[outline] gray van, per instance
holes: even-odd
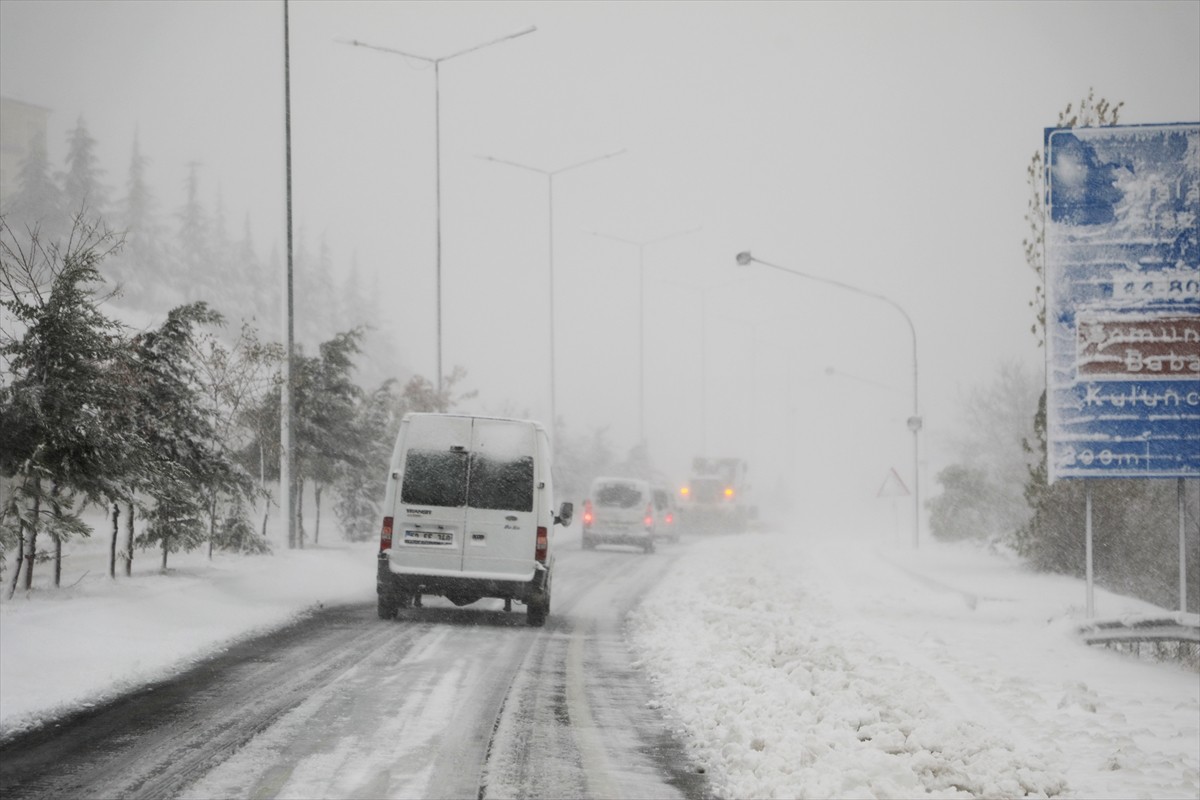
[[[573,505],[565,502],[555,514],[550,444],[545,430],[536,422],[502,418],[450,414],[410,413],[403,418],[391,461],[386,487],[377,574],[378,615],[384,619],[396,618],[398,610],[419,602],[422,594],[442,595],[461,607],[485,597],[504,598],[506,610],[514,599],[526,605],[528,624],[543,626],[550,607],[553,567],[553,525],[570,525]]]
[[[620,477],[598,477],[593,480],[584,508],[581,539],[583,550],[592,550],[598,545],[627,545],[642,548],[646,554],[654,552],[657,525],[651,488],[645,480]]]

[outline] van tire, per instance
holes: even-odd
[[[393,597],[389,595],[381,594],[378,596],[377,609],[379,619],[388,620],[394,619],[397,615],[398,609],[398,605]]]
[[[549,604],[549,598],[543,595],[543,599],[532,601],[527,603],[527,625],[535,627],[540,627],[544,626],[548,614]]]
[[[593,550],[596,546],[594,542],[591,537],[587,535],[582,535],[582,550]]]
[[[655,552],[655,546],[652,540],[644,546],[644,554],[650,554]]]

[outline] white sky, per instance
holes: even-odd
[[[907,328],[893,309],[851,293],[733,262],[738,251],[888,295],[912,315],[918,335],[924,486],[931,490],[965,390],[989,379],[999,359],[1040,360],[1029,329],[1033,278],[1023,263],[1025,167],[1061,108],[1089,91],[1127,103],[1122,122],[1140,123],[1200,120],[1200,3],[472,3],[293,2],[291,9],[295,220],[311,243],[324,232],[339,263],[378,272],[405,337],[396,343],[415,371],[434,375],[434,70],[422,62],[336,43],[351,39],[439,57],[536,25],[537,32],[444,62],[441,67],[445,369],[464,364],[483,408],[548,416],[547,179],[476,158],[487,155],[551,170],[624,148],[627,153],[555,179],[558,411],[574,433],[606,423],[621,450],[638,438],[638,250],[588,232],[644,241],[699,227],[695,233],[646,247],[646,426],[652,454],[675,476],[694,452],[750,456],[761,480],[792,463],[790,443],[800,445],[798,481],[812,488],[833,473],[853,496],[872,496],[891,467],[910,474],[911,353]],[[61,164],[67,131],[81,114],[98,141],[110,185],[123,184],[135,129],[167,210],[180,203],[187,161],[200,160],[202,187],[211,208],[219,190],[235,231],[249,212],[261,251],[283,241],[282,2],[0,3],[0,93],[51,108],[50,158]],[[708,339],[701,342],[701,287],[708,287]],[[707,352],[707,403],[700,403],[701,352]]]

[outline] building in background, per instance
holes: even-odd
[[[16,190],[21,165],[27,157],[34,142],[38,140],[44,149],[47,144],[47,128],[50,109],[6,97],[0,97],[0,208],[4,207],[8,199]]]

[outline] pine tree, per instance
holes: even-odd
[[[62,192],[54,180],[43,139],[36,136],[30,143],[29,154],[20,166],[17,178],[17,189],[9,199],[3,211],[11,229],[36,238],[46,247],[57,244],[69,229],[69,221],[65,212]]]
[[[63,198],[66,212],[73,217],[81,214],[88,222],[108,217],[109,192],[100,179],[103,174],[96,152],[96,140],[89,134],[84,118],[79,117],[75,128],[68,133],[67,170],[62,174]]]
[[[184,301],[194,301],[207,296],[207,292],[215,283],[212,273],[213,255],[211,245],[211,222],[199,199],[198,161],[188,164],[188,174],[185,182],[186,196],[185,202],[177,214],[178,226],[177,240],[178,264],[177,282]]]
[[[116,420],[116,411],[129,403],[127,388],[112,377],[124,346],[120,326],[102,313],[93,287],[100,282],[99,265],[120,243],[108,230],[79,216],[63,245],[16,231],[0,216],[0,304],[15,324],[0,337],[0,356],[8,366],[9,382],[0,387],[0,473],[15,477],[13,495],[4,504],[4,543],[15,542],[20,549],[12,586],[14,590],[24,565],[24,588],[32,589],[34,563],[42,558],[38,550],[39,535],[45,531],[55,543],[57,581],[62,540],[91,532],[72,509],[76,495],[95,500],[120,494],[112,475],[119,473],[128,453]]]
[[[126,247],[119,262],[115,276],[120,288],[123,305],[143,310],[158,310],[170,291],[164,277],[175,273],[169,263],[169,253],[164,240],[163,226],[158,217],[157,202],[149,186],[146,174],[150,160],[140,150],[140,137],[135,133],[125,189],[125,193],[118,218],[126,237]]]
[[[193,356],[198,326],[219,324],[222,318],[202,301],[174,308],[160,328],[137,335],[133,341],[139,388],[138,415],[142,434],[156,460],[144,476],[142,487],[150,502],[145,513],[147,524],[136,543],[144,547],[158,545],[162,553],[162,568],[167,569],[168,553],[195,549],[206,540],[207,500],[213,491],[247,495],[252,489],[252,480],[215,443],[214,420],[201,399]]]

